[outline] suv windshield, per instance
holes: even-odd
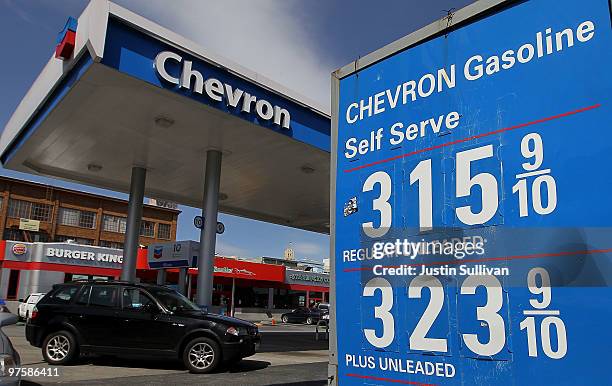
[[[173,312],[179,310],[190,310],[201,311],[200,307],[199,307],[184,296],[177,292],[171,290],[159,288],[147,288],[148,291],[156,297],[158,301],[162,304],[169,310]]]

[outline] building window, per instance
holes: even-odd
[[[3,233],[3,239],[6,240],[20,241],[31,242],[46,242],[49,240],[49,236],[47,232],[43,231],[37,232],[20,230],[15,227],[10,228],[6,228]]]
[[[9,201],[8,216],[18,218],[29,218],[30,213],[31,209],[31,203],[25,201],[10,199]]]
[[[149,237],[154,237],[154,227],[155,223],[150,221],[142,220],[141,223],[140,236]]]
[[[24,241],[24,239],[22,233],[24,233],[20,230],[15,228],[6,228],[3,233],[3,239],[5,240],[20,241]]]
[[[10,199],[9,202],[8,215],[9,217],[22,218],[49,222],[50,220],[51,206],[47,204],[34,203],[22,200]]]
[[[116,242],[104,240],[100,240],[99,246],[103,247],[117,249],[122,249],[124,248],[124,244],[120,242]]]
[[[32,219],[42,221],[50,221],[51,206],[49,205],[44,204],[32,203],[31,216]]]
[[[94,229],[96,225],[96,213],[91,211],[85,211],[74,209],[64,208],[62,207],[59,209],[58,224],[85,228]]]
[[[157,237],[160,239],[170,239],[171,237],[171,231],[170,233],[171,228],[170,224],[165,224],[162,223],[158,224],[158,230]]]
[[[93,245],[94,241],[93,239],[84,238],[71,236],[62,235],[58,235],[54,238],[56,242],[68,242],[66,241],[71,240],[74,242],[78,244],[87,245]]]
[[[4,197],[0,196],[0,210],[3,206]]]
[[[126,218],[110,215],[103,215],[103,222],[102,229],[105,231],[119,233],[126,233]]]

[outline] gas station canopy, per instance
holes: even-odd
[[[0,139],[0,159],[6,168],[58,178],[123,192],[129,191],[132,166],[147,168],[145,192],[147,196],[175,201],[182,204],[201,207],[204,190],[204,166],[208,149],[221,150],[223,158],[219,199],[219,211],[241,216],[324,233],[329,232],[329,175],[330,121],[327,113],[275,83],[211,53],[170,31],[110,2],[93,0],[79,18],[74,50],[67,60],[51,58],[22,101],[5,128]]]

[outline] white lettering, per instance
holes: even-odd
[[[235,108],[239,106],[240,101],[242,100],[241,111],[247,113],[251,113],[253,108],[253,103],[255,103],[256,112],[260,118],[267,120],[273,120],[273,123],[286,129],[290,129],[290,114],[288,110],[279,106],[275,106],[266,100],[250,94],[226,84],[215,78],[210,78],[205,80],[201,72],[193,69],[193,62],[189,60],[185,60],[179,55],[170,51],[164,51],[157,54],[154,60],[154,69],[162,79],[168,82],[193,91],[195,93],[204,94],[213,101],[221,102],[225,96],[227,106]],[[171,75],[166,68],[166,64],[168,60],[173,60],[178,64],[182,63],[180,78]],[[370,99],[369,113],[371,116],[371,101]],[[347,120],[351,109],[347,110]],[[379,103],[384,103],[383,99]]]
[[[209,78],[205,83],[205,90],[207,95],[212,99],[216,101],[223,101],[224,88],[222,83],[218,80],[214,78]]]
[[[179,55],[169,51],[159,52],[154,61],[154,67],[159,75],[165,80],[173,84],[179,84],[179,79],[170,75],[165,68],[165,64],[168,59],[171,59],[179,63],[182,61],[182,57]]]
[[[385,95],[385,92],[381,92],[374,95],[374,114],[378,114],[384,112],[385,108],[380,106],[384,103],[384,99],[380,99]]]
[[[273,107],[268,101],[261,99],[256,102],[256,109],[257,115],[263,119],[268,120],[269,120],[273,117],[274,113]]]
[[[183,66],[181,77],[181,87],[191,89],[191,82],[192,78],[195,78],[194,92],[201,94],[203,93],[203,88],[204,82],[202,74],[196,70],[192,70],[192,61],[184,61]]]
[[[277,106],[274,106],[274,123],[286,129],[289,129],[290,123],[290,114],[288,110],[281,108]]]
[[[242,109],[243,112],[250,113],[251,111],[251,105],[252,103],[257,101],[257,98],[245,92],[244,95]]]
[[[227,102],[228,106],[233,107],[237,107],[238,104],[244,92],[245,91],[243,91],[239,89],[232,90],[232,86],[227,84],[225,84],[225,91],[227,98]]]
[[[467,80],[476,80],[483,76],[483,72],[482,63],[483,58],[479,55],[475,55],[467,60],[464,67],[464,75]],[[472,67],[472,62],[475,62],[480,63]],[[473,69],[475,72],[470,71]]]
[[[357,121],[358,120],[358,116],[356,112],[352,118],[351,115],[351,109],[355,108],[356,109],[360,106],[356,103],[351,103],[347,109],[346,113],[346,117],[347,123],[351,124]]]
[[[585,42],[591,39],[594,35],[595,26],[593,22],[591,21],[585,21],[578,26],[577,33],[577,37],[576,35],[577,40],[581,42]]]

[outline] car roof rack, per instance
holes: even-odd
[[[65,283],[63,284],[76,283],[100,283],[119,284],[139,284],[127,281],[116,280],[98,279],[76,279],[78,280],[73,280]]]

